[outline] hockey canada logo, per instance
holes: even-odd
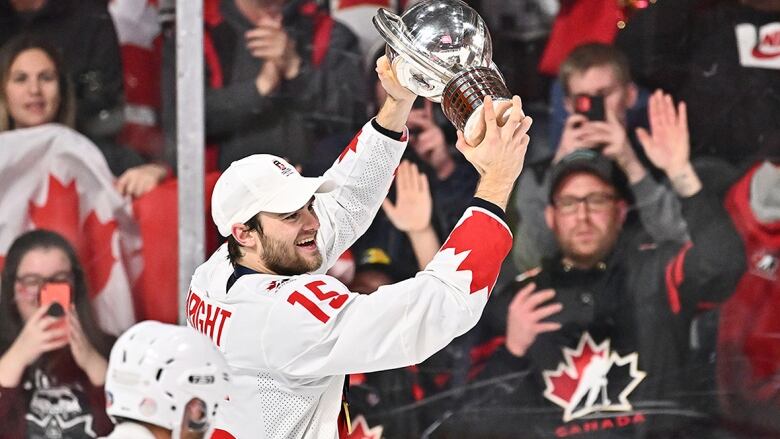
[[[555,371],[543,371],[546,388],[543,396],[564,409],[563,421],[567,422],[597,412],[612,411],[616,412],[633,410],[628,398],[630,394],[646,376],[646,372],[638,370],[638,354],[635,352],[622,357],[617,353],[610,350],[610,340],[608,339],[597,345],[588,332],[584,332],[575,350],[563,348],[564,362],[559,364]],[[615,381],[610,384],[610,378]]]
[[[777,256],[766,250],[760,250],[751,255],[752,267],[752,272],[757,275],[772,281],[777,280],[778,269],[780,266]]]

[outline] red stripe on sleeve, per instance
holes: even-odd
[[[689,242],[682,247],[678,253],[666,266],[665,275],[666,288],[671,311],[675,314],[679,314],[681,307],[681,303],[679,293],[679,287],[684,280],[684,275],[683,266],[686,253],[693,245]]]

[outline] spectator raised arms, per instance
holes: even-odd
[[[717,198],[704,187],[690,163],[684,103],[675,108],[671,98],[659,91],[650,98],[650,132],[639,133],[648,158],[667,175],[680,202],[692,239],[685,244],[673,241],[652,242],[647,236],[623,230],[627,209],[616,164],[591,149],[579,149],[560,159],[551,171],[551,185],[544,219],[556,238],[559,252],[525,274],[488,304],[487,315],[471,335],[481,341],[480,352],[492,346],[495,350],[488,361],[475,365],[474,372],[495,386],[465,399],[463,408],[445,428],[466,437],[510,438],[526,422],[536,427],[526,435],[530,438],[565,436],[588,429],[590,438],[682,438],[713,437],[712,422],[678,415],[669,407],[687,407],[683,396],[693,389],[688,375],[702,373],[690,365],[690,325],[700,304],[721,302],[730,296],[745,266],[738,235]],[[470,425],[478,411],[515,414],[512,422],[503,423],[494,418]]]

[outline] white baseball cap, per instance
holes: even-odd
[[[305,205],[315,193],[326,193],[336,188],[335,182],[324,177],[309,178],[301,176],[293,166],[280,157],[266,154],[256,154],[234,162],[223,173],[216,182],[212,196],[212,217],[221,235],[226,237],[230,235],[232,225],[244,223],[260,212],[277,213],[287,213],[296,211]]]

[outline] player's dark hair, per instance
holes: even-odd
[[[227,237],[228,254],[228,258],[231,264],[234,266],[238,263],[238,261],[244,254],[240,247],[242,247],[235,238],[231,235]],[[251,230],[257,230],[262,235],[263,231],[260,222],[259,213],[243,224]]]

